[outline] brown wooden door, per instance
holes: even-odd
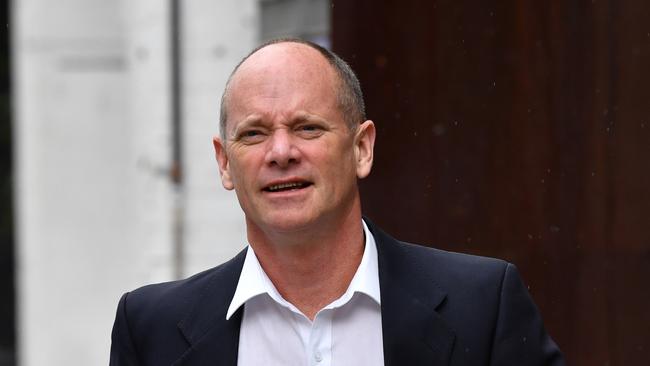
[[[543,315],[548,329],[573,365],[642,365],[650,359],[650,200],[650,1],[547,1],[396,1],[340,0],[333,3],[333,48],[357,70],[366,96],[368,115],[378,126],[375,167],[370,177],[361,183],[364,213],[400,239],[447,249],[503,258],[518,265]]]

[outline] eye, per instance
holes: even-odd
[[[262,131],[258,129],[249,129],[243,131],[239,134],[237,136],[237,140],[247,144],[259,142],[263,139],[264,135],[263,131]]]
[[[314,124],[304,124],[306,125],[301,125],[296,129],[298,134],[304,137],[309,138],[317,137],[321,135],[324,131],[324,130],[321,126]]]

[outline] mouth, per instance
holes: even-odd
[[[311,182],[301,181],[293,181],[291,182],[287,182],[272,184],[267,186],[263,188],[263,191],[272,193],[277,192],[281,192],[294,190],[298,190],[306,188],[312,184]]]

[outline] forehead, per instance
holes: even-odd
[[[232,78],[228,92],[228,114],[242,112],[242,108],[263,107],[289,111],[295,108],[302,107],[310,108],[317,107],[331,107],[335,101],[339,84],[337,75],[333,68],[321,53],[306,45],[288,42],[270,45],[259,50],[242,63]]]
[[[240,66],[233,77],[233,81],[235,82],[265,75],[272,76],[274,72],[279,74],[290,70],[290,74],[297,78],[330,78],[335,75],[333,68],[324,56],[317,50],[307,45],[294,42],[283,42],[266,46],[248,57]]]

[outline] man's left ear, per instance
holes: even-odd
[[[355,138],[355,156],[357,167],[357,178],[362,179],[369,175],[372,167],[373,159],[374,144],[376,135],[375,127],[373,121],[368,120],[358,126]]]

